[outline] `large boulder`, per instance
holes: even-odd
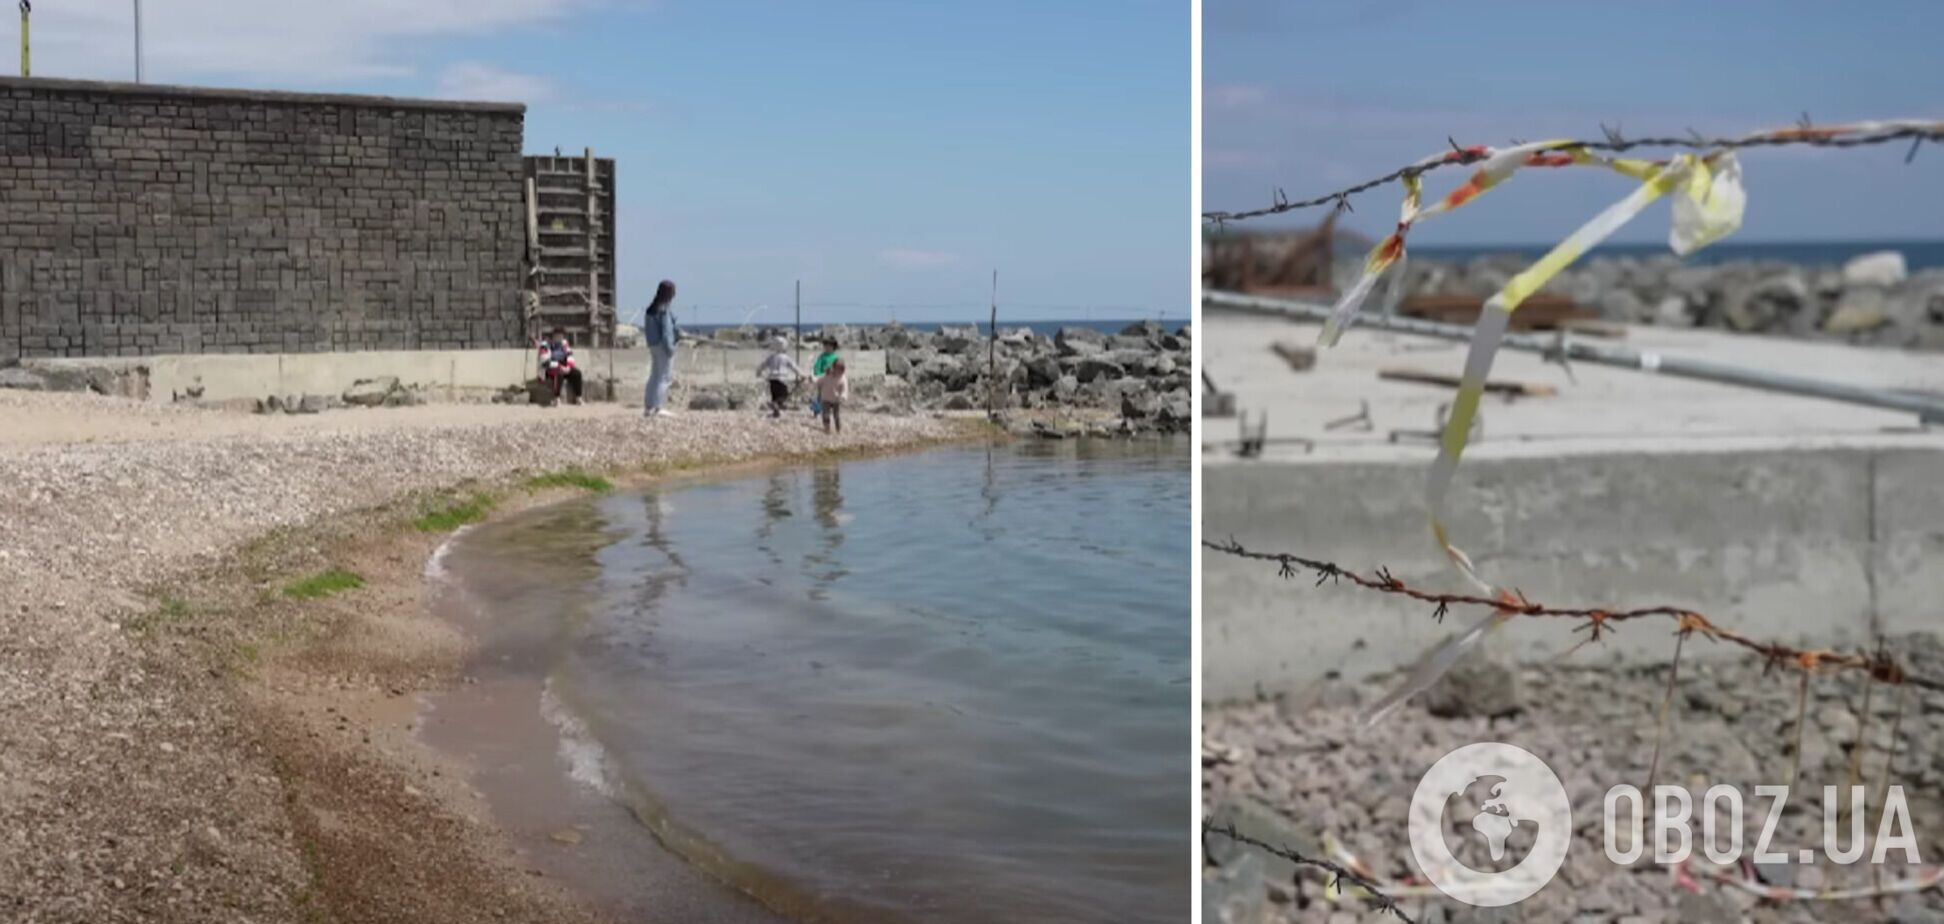
[[[903,377],[910,374],[912,367],[912,363],[907,353],[902,350],[888,350],[885,355],[886,374]]]
[[[362,379],[355,381],[353,385],[343,393],[342,398],[345,404],[366,407],[376,407],[384,405],[393,393],[401,390],[400,381],[396,376],[383,376],[371,379]]]
[[[1843,281],[1846,286],[1869,286],[1890,287],[1902,282],[1909,276],[1904,254],[1898,251],[1880,251],[1859,256],[1847,262],[1843,268]]]
[[[1633,290],[1626,288],[1615,288],[1602,294],[1599,298],[1598,303],[1602,316],[1615,321],[1626,323],[1635,323],[1648,320],[1652,317],[1653,309]]]
[[[1124,370],[1131,372],[1148,368],[1158,354],[1143,350],[1117,350],[1099,357],[1099,358],[1120,366]]]
[[[1068,326],[1059,328],[1054,337],[1055,345],[1063,355],[1080,355],[1100,352],[1105,349],[1106,335],[1095,329]]]
[[[1890,322],[1889,299],[1881,289],[1873,287],[1859,287],[1845,292],[1836,309],[1823,324],[1823,330],[1828,334],[1845,335],[1873,330]]]
[[[1762,331],[1785,325],[1794,320],[1811,304],[1811,297],[1804,279],[1798,273],[1785,273],[1763,279],[1751,285],[1740,286],[1725,295],[1722,307],[1722,318],[1730,328],[1741,331]]]
[[[1650,321],[1657,325],[1671,327],[1690,327],[1694,323],[1687,298],[1680,295],[1666,295],[1655,305]]]
[[[1039,356],[1028,361],[1025,365],[1028,375],[1028,383],[1034,387],[1043,387],[1051,385],[1058,380],[1063,373],[1060,363],[1051,356]]]
[[[1180,389],[1169,393],[1162,399],[1157,419],[1164,429],[1179,432],[1190,432],[1192,425],[1192,399],[1188,390]]]
[[[933,343],[940,353],[951,354],[962,354],[970,352],[983,341],[976,328],[965,326],[946,326],[941,328]]]
[[[939,383],[947,391],[960,391],[973,383],[977,376],[976,371],[964,363],[953,358],[941,355],[929,358],[913,369],[912,378],[920,383],[929,382]]]
[[[1104,358],[1086,357],[1076,367],[1076,376],[1081,383],[1089,383],[1101,378],[1118,379],[1126,374],[1125,368],[1117,363]]]
[[[47,381],[39,374],[32,370],[17,366],[15,367],[0,368],[0,388],[26,390],[50,390]]]

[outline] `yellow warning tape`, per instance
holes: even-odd
[[[1469,556],[1451,540],[1442,516],[1450,482],[1465,449],[1489,372],[1511,318],[1522,303],[1568,266],[1616,232],[1655,201],[1678,191],[1669,244],[1683,256],[1739,228],[1745,202],[1739,166],[1732,152],[1719,152],[1705,156],[1682,154],[1665,163],[1593,158],[1582,149],[1568,153],[1574,164],[1599,164],[1641,181],[1637,188],[1581,226],[1506,284],[1488,300],[1477,322],[1456,397],[1441,437],[1439,455],[1428,476],[1426,498],[1433,538],[1461,575],[1480,593],[1510,602],[1514,596],[1479,575]],[[1372,723],[1436,681],[1456,660],[1516,611],[1499,610],[1441,648],[1399,687],[1374,704],[1365,716]]]

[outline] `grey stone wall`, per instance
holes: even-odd
[[[524,249],[523,106],[0,78],[0,358],[21,357],[507,347],[524,345],[521,270]]]

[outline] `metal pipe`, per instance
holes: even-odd
[[[1587,343],[1561,336],[1553,337],[1528,334],[1507,334],[1502,341],[1504,347],[1542,354],[1551,361],[1577,361],[1842,402],[1916,414],[1922,424],[1944,424],[1944,399],[1921,396],[1638,350]],[[1321,322],[1331,314],[1330,306],[1219,291],[1205,291],[1203,306],[1251,314]],[[1469,326],[1382,315],[1359,316],[1357,326],[1456,340],[1469,340],[1474,330]]]
[[[20,0],[19,5],[21,17],[21,76],[25,78],[31,76],[30,57],[29,22],[31,7],[31,0]]]
[[[142,25],[141,0],[133,0],[134,22],[134,46],[135,82],[140,84],[143,80],[142,42],[141,33]]]

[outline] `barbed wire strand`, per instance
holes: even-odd
[[[1282,578],[1293,578],[1302,570],[1317,574],[1316,585],[1346,580],[1363,589],[1402,596],[1434,605],[1433,618],[1441,623],[1453,606],[1485,607],[1508,615],[1578,619],[1585,622],[1573,631],[1588,631],[1594,641],[1615,630],[1614,624],[1655,616],[1675,619],[1680,633],[1698,633],[1710,639],[1730,643],[1762,656],[1771,666],[1788,663],[1808,671],[1824,668],[1861,671],[1882,683],[1944,692],[1944,681],[1911,675],[1889,654],[1863,655],[1824,649],[1799,649],[1776,642],[1761,641],[1714,623],[1688,608],[1664,605],[1627,609],[1549,606],[1533,602],[1516,590],[1501,599],[1467,594],[1431,593],[1413,588],[1381,567],[1368,576],[1327,561],[1290,554],[1252,551],[1231,538],[1225,542],[1203,540],[1203,547],[1223,554],[1278,564]]]
[[[1379,888],[1374,881],[1331,860],[1307,856],[1287,846],[1273,844],[1239,832],[1232,823],[1218,827],[1209,822],[1204,822],[1203,830],[1204,838],[1210,834],[1219,834],[1241,844],[1257,848],[1301,866],[1317,869],[1330,874],[1332,888],[1345,881],[1367,892],[1368,901],[1407,924],[1418,923],[1402,909],[1394,898]]]
[[[1793,129],[1734,138],[1707,138],[1693,132],[1687,137],[1668,136],[1627,139],[1621,135],[1618,126],[1609,129],[1602,125],[1604,140],[1565,140],[1545,147],[1549,151],[1581,150],[1620,153],[1643,147],[1718,150],[1799,145],[1840,148],[1882,144],[1907,139],[1913,142],[1904,162],[1910,163],[1922,142],[1944,140],[1944,125],[1907,125],[1855,135],[1833,134],[1841,128],[1818,129],[1805,119]],[[1492,151],[1486,146],[1463,147],[1448,138],[1452,150],[1437,158],[1422,160],[1375,178],[1330,193],[1301,200],[1288,200],[1280,188],[1275,191],[1272,205],[1244,211],[1215,211],[1202,213],[1204,222],[1218,225],[1327,205],[1349,212],[1349,197],[1392,183],[1446,167],[1468,165],[1485,160]]]

